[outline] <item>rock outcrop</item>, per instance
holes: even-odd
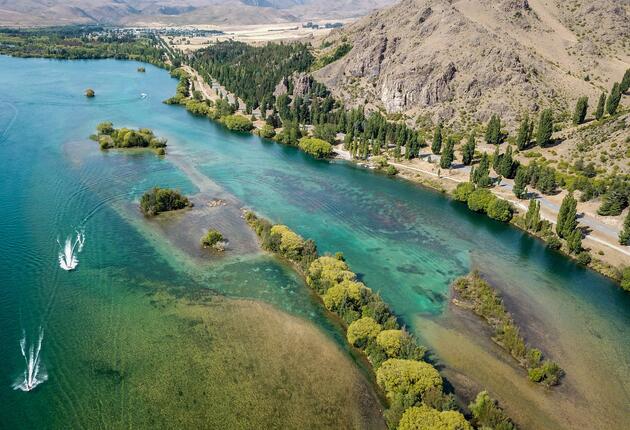
[[[568,53],[581,43],[580,38],[564,25],[561,16],[565,11],[540,6],[540,0],[404,0],[392,7],[379,11],[328,37],[332,49],[345,40],[354,46],[346,56],[316,72],[315,77],[330,87],[334,94],[344,99],[348,105],[367,104],[368,108],[383,109],[390,113],[404,113],[412,117],[426,113],[434,120],[458,121],[465,125],[487,120],[493,113],[499,113],[508,122],[515,123],[524,111],[533,112],[550,105],[558,110],[571,110],[575,99],[582,95],[596,96],[615,79],[619,80],[630,63],[630,56],[616,52],[621,60],[584,55],[574,56]],[[589,68],[591,77],[585,80]],[[598,6],[598,10],[609,10]]]

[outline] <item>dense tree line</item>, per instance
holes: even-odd
[[[285,44],[270,43],[259,47],[255,47],[242,42],[230,41],[218,43],[196,52],[190,61],[192,66],[207,80],[215,79],[229,91],[237,95],[249,106],[254,110],[260,106],[264,109],[273,107],[275,101],[274,90],[279,83],[296,72],[306,72],[313,63],[314,59],[307,45],[299,43]]]
[[[32,29],[0,29],[0,54],[22,57],[39,57],[65,59],[97,59],[110,58],[136,60],[150,63],[158,66],[167,68],[165,63],[166,53],[159,42],[157,35],[146,33],[138,35],[128,32],[110,32],[101,27],[62,27],[58,28]]]

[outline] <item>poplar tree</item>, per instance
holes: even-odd
[[[526,149],[529,145],[531,138],[532,125],[530,122],[529,117],[530,116],[526,115],[521,122],[516,139],[516,144],[519,151]]]
[[[595,114],[595,119],[599,120],[603,117],[605,109],[606,97],[606,95],[603,91],[599,98]]]
[[[628,68],[625,72],[620,85],[620,93],[624,93],[630,89],[630,68]]]
[[[502,158],[502,156],[499,151],[499,147],[497,146],[496,146],[492,159],[492,166],[495,173],[500,174],[500,168],[499,168]]]
[[[462,148],[462,160],[464,165],[471,165],[474,157],[475,148],[476,144],[474,134],[471,133],[466,144]]]
[[[487,127],[485,137],[486,142],[489,144],[499,145],[501,138],[501,123],[499,115],[494,114],[489,121]]]
[[[575,109],[573,117],[573,124],[578,125],[584,123],[585,118],[587,113],[588,103],[588,96],[583,96],[578,99]]]
[[[624,221],[623,228],[620,233],[619,236],[619,243],[622,245],[630,245],[630,211],[629,211]]]
[[[576,212],[577,202],[571,193],[564,197],[558,214],[556,228],[556,233],[561,237],[566,239],[577,228],[577,210]]]
[[[440,167],[444,169],[449,169],[454,159],[454,140],[452,136],[449,136],[444,147],[440,160]]]
[[[525,218],[525,224],[527,229],[534,232],[538,232],[541,226],[540,209],[540,204],[536,199],[531,199],[528,208]]]
[[[527,169],[523,167],[519,166],[517,170],[516,175],[514,181],[513,192],[517,198],[522,199],[526,196],[526,187],[529,180],[527,173]]]
[[[577,254],[582,250],[582,234],[581,230],[576,228],[569,233],[566,237],[567,242],[567,246],[570,252],[570,253]]]
[[[515,168],[515,163],[513,159],[512,152],[512,147],[508,145],[507,149],[505,153],[501,158],[499,165],[499,172],[503,177],[511,179],[514,178]]]
[[[541,112],[536,137],[536,142],[540,147],[544,147],[550,145],[553,131],[553,114],[551,109],[546,109]]]
[[[433,154],[440,154],[442,145],[442,125],[440,122],[435,129],[432,143],[431,150]]]
[[[471,174],[474,183],[482,187],[489,187],[492,183],[492,182],[489,176],[489,170],[490,164],[488,155],[484,152],[482,155],[480,162],[478,166]]]
[[[610,94],[607,100],[606,105],[606,111],[611,115],[615,114],[619,105],[621,98],[621,92],[619,83],[615,82],[613,86]]]

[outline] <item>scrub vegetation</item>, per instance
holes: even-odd
[[[147,128],[142,128],[137,130],[125,128],[116,129],[111,122],[106,121],[97,125],[96,129],[97,133],[91,137],[99,143],[100,148],[104,150],[112,148],[151,148],[158,151],[163,150],[167,145],[167,140],[164,138],[158,138],[153,131]]]
[[[144,193],[140,201],[140,210],[147,216],[155,216],[162,212],[177,210],[192,206],[192,204],[187,197],[175,190],[174,190],[155,187]]]
[[[304,239],[284,225],[274,225],[250,212],[246,212],[245,217],[260,239],[263,248],[278,255],[292,263],[305,278],[307,283],[320,298],[327,310],[339,318],[345,330],[348,343],[362,351],[374,370],[377,383],[384,392],[389,406],[384,415],[389,427],[403,429],[423,429],[472,430],[472,426],[457,408],[454,396],[446,392],[444,381],[436,368],[425,360],[426,350],[405,328],[400,326],[397,318],[381,298],[357,278],[345,261],[342,254],[319,256],[314,241]]]
[[[453,288],[457,295],[453,302],[460,306],[470,309],[485,320],[495,331],[493,340],[504,348],[523,367],[527,369],[529,380],[549,386],[557,385],[564,373],[558,364],[549,360],[544,360],[542,352],[538,349],[528,346],[520,333],[520,330],[508,312],[501,298],[487,282],[477,273],[473,272],[467,276],[459,278],[453,284]]]

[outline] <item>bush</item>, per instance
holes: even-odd
[[[153,131],[147,128],[143,128],[136,130],[126,128],[114,129],[112,122],[103,122],[97,125],[97,139],[101,149],[116,148],[146,148],[148,147],[157,149],[166,147],[167,140],[163,138],[158,138],[154,135]]]
[[[581,251],[577,256],[577,260],[578,264],[586,266],[591,263],[592,258],[589,252],[587,251]]]
[[[350,271],[347,264],[343,261],[331,256],[323,256],[312,262],[309,268],[306,279],[308,285],[315,289],[320,294],[324,294],[330,288],[336,284],[346,280],[352,281],[356,279],[356,275]]]
[[[378,335],[376,339],[377,344],[381,347],[388,357],[393,358],[398,358],[403,344],[405,333],[401,330],[382,330]]]
[[[338,313],[348,323],[353,322],[345,318],[343,313],[348,310],[357,312],[356,317],[351,320],[360,318],[359,312],[363,304],[367,302],[368,295],[372,292],[363,283],[349,280],[345,280],[328,289],[328,291],[324,294],[323,299],[324,304],[328,310]]]
[[[561,376],[564,374],[563,370],[559,367],[557,363],[547,360],[537,367],[529,369],[528,374],[530,380],[538,383],[542,383],[548,386],[552,386],[558,384]]]
[[[324,158],[329,157],[332,153],[332,145],[326,141],[316,138],[303,137],[299,140],[298,147],[302,150],[311,155],[317,158]]]
[[[214,229],[210,229],[202,239],[201,242],[202,246],[207,247],[215,247],[219,243],[224,241],[224,237],[218,230]]]
[[[508,222],[512,219],[513,213],[513,209],[512,205],[507,201],[496,197],[490,201],[486,209],[488,216],[493,219],[504,222]]]
[[[377,371],[377,382],[385,391],[387,396],[391,401],[398,393],[411,401],[416,402],[420,402],[424,392],[433,387],[442,387],[442,379],[437,370],[429,364],[421,361],[398,359],[393,358],[385,361]]]
[[[352,345],[360,348],[364,348],[368,342],[376,338],[381,330],[381,326],[373,318],[367,317],[362,318],[352,322],[349,326],[347,332],[347,340]]]
[[[280,252],[286,257],[292,260],[299,260],[304,244],[304,239],[284,225],[274,225],[271,229],[271,235],[279,235],[280,239]]]
[[[630,291],[630,267],[627,267],[622,270],[620,286],[626,291]]]
[[[552,248],[550,249],[558,250],[562,247],[562,243],[558,237],[553,232],[549,232],[551,233],[543,237],[546,242],[547,247]]]
[[[252,130],[253,124],[250,119],[246,118],[245,116],[239,115],[228,115],[221,118],[224,125],[231,130],[236,131],[241,131],[246,132]]]
[[[406,410],[403,414],[398,427],[399,430],[473,430],[473,427],[468,423],[463,415],[456,411],[445,411],[441,412],[428,406],[422,405],[423,406],[412,407]]]
[[[485,212],[488,205],[492,200],[496,199],[490,191],[484,188],[480,188],[472,192],[469,196],[467,202],[468,208],[476,212]]]
[[[270,125],[269,124],[265,124],[259,131],[258,133],[260,137],[269,139],[273,138],[276,134],[275,129]]]
[[[486,391],[481,391],[476,397],[475,401],[468,406],[473,416],[475,423],[478,427],[499,430],[515,430],[516,428],[509,418],[499,406],[495,400],[491,398]]]
[[[399,173],[396,167],[391,165],[389,165],[385,168],[384,172],[389,176],[394,176]]]
[[[99,123],[96,127],[97,133],[99,135],[111,135],[114,131],[113,123],[108,121],[107,121]]]
[[[147,216],[153,216],[162,212],[182,209],[191,205],[189,199],[174,190],[156,187],[142,195],[140,202],[140,210]]]
[[[469,197],[471,193],[475,191],[475,185],[470,182],[466,182],[462,183],[459,183],[456,188],[453,194],[454,199],[461,202],[467,202]]]

